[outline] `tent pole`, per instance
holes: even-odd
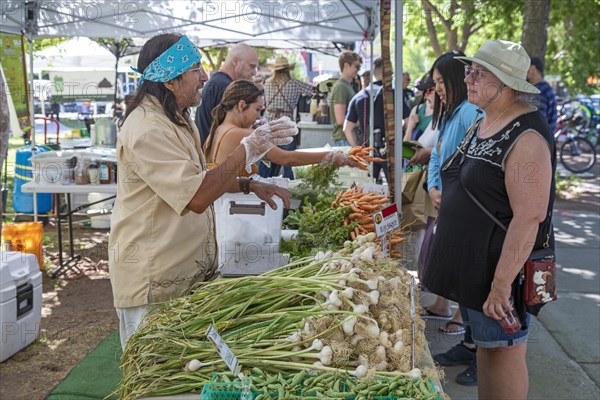
[[[30,87],[28,95],[29,95],[30,107],[30,117],[31,129],[30,131],[31,147],[33,151],[35,148],[35,121],[34,98],[34,83],[33,60],[33,35],[29,36],[26,36],[28,41],[29,47],[29,56],[30,67],[29,71],[30,75]]]
[[[40,82],[39,89],[41,108],[41,114],[46,117],[45,105],[46,95],[45,90],[46,88],[41,85],[42,76],[42,72],[41,70],[38,74],[38,79]],[[35,95],[35,88],[33,88],[33,92]],[[41,91],[44,90],[44,92]]]
[[[371,110],[369,114],[369,146],[374,146],[374,96],[373,83],[375,78],[374,75],[374,66],[373,59],[374,55],[373,46],[373,39],[372,35],[369,39],[370,51],[370,66],[369,101],[369,110]],[[369,167],[372,179],[376,181],[378,177],[374,176],[374,164],[369,162]],[[375,157],[379,156],[378,154],[374,154]]]
[[[114,42],[116,52],[115,53],[115,78],[114,83],[113,106],[113,113],[116,109],[118,93],[118,69],[121,52],[120,42],[118,40]]]
[[[403,70],[402,63],[403,59],[402,55],[403,41],[403,1],[400,0],[395,3],[395,11],[394,15],[395,19],[395,60],[396,70],[394,75],[395,87],[394,95],[396,115],[399,113],[400,117],[394,117],[395,127],[394,153],[396,156],[396,162],[394,165],[394,182],[396,182],[396,189],[394,192],[394,201],[397,205],[399,211],[401,214],[402,204],[402,168],[403,164],[402,151],[402,126],[403,94],[402,90]]]

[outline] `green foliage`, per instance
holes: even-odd
[[[313,202],[317,201],[317,196],[322,193],[331,195],[340,184],[337,180],[338,176],[337,168],[333,166],[316,165],[312,165],[307,167],[298,167],[294,168],[295,175],[297,179],[301,179],[302,183],[290,189],[292,198],[300,200],[307,200]]]
[[[289,242],[282,244],[281,251],[290,253],[293,256],[304,256],[321,251],[340,249],[348,238],[350,233],[358,223],[356,222],[348,225],[344,225],[344,220],[351,212],[351,207],[332,208],[331,204],[335,198],[335,195],[322,193],[317,196],[317,201],[313,203],[306,199],[303,206],[299,210],[291,211],[284,222],[289,227],[298,228],[298,236],[295,243]]]
[[[91,39],[104,48],[108,50],[116,57],[120,58],[128,54],[129,47],[133,45],[133,39],[127,38],[120,39],[106,38]]]
[[[557,197],[561,199],[565,199],[569,197],[569,195],[573,193],[575,189],[581,182],[581,178],[574,174],[566,176],[560,175],[557,171],[555,179],[556,189],[556,193]]]
[[[414,66],[416,60],[424,60],[425,65],[430,66],[436,56],[426,25],[427,15],[430,15],[442,53],[451,50],[452,44],[448,39],[448,28],[456,34],[456,48],[462,48],[467,55],[473,55],[483,42],[490,39],[501,39],[520,42],[523,24],[527,17],[523,15],[525,0],[430,0],[438,12],[433,11],[426,13],[423,6],[424,0],[404,1],[404,69],[419,76],[421,69]],[[587,85],[586,80],[591,76],[600,77],[599,55],[600,43],[600,20],[593,15],[600,15],[600,0],[552,0],[551,4],[546,61],[546,75],[557,75],[572,94],[581,93],[600,92],[600,87]],[[469,35],[464,34],[465,30],[470,31]],[[449,24],[445,30],[444,23]]]
[[[600,0],[571,0],[569,1],[552,1],[551,4],[547,52],[545,60],[545,75],[559,75],[561,80],[571,93],[600,93],[600,85],[591,86],[586,82],[589,76],[600,77],[600,21],[596,16],[600,15]]]
[[[323,165],[317,164],[310,166],[306,169],[305,174],[302,178],[303,180],[303,184],[307,185],[317,190],[321,190],[329,188],[332,185],[339,185],[339,182],[337,182],[338,175],[338,171],[337,167],[330,165]]]
[[[40,51],[50,47],[56,46],[68,40],[68,37],[60,37],[58,38],[51,38],[37,39],[33,40],[33,48],[34,52]],[[29,44],[28,41],[24,41],[27,53],[29,48],[28,49]]]

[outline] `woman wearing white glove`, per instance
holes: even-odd
[[[263,95],[261,90],[252,82],[240,80],[230,84],[225,91],[221,103],[213,111],[213,123],[210,134],[205,144],[204,151],[209,162],[209,168],[222,164],[241,143],[246,150],[246,161],[245,168],[241,165],[234,169],[241,176],[248,176],[258,172],[255,162],[261,159],[271,161],[284,166],[296,166],[323,163],[333,165],[337,167],[357,165],[341,151],[313,152],[285,151],[277,147],[291,142],[291,137],[297,133],[297,125],[286,116],[262,125],[252,131],[251,127],[258,118],[263,107]]]

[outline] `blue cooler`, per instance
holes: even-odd
[[[33,214],[33,193],[23,193],[21,187],[26,183],[32,181],[32,164],[30,159],[33,155],[51,150],[47,147],[43,146],[39,146],[32,152],[31,146],[24,146],[16,150],[16,158],[14,179],[13,202],[13,208],[15,212],[22,213]],[[37,198],[37,206],[38,214],[48,213],[52,208],[52,194],[49,193],[45,194],[36,194]]]

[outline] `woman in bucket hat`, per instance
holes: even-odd
[[[507,41],[491,40],[483,44],[473,57],[456,57],[465,63],[465,78],[469,101],[485,112],[485,116],[471,127],[455,154],[443,165],[441,175],[444,189],[432,254],[424,277],[425,285],[434,292],[457,302],[467,310],[463,315],[464,321],[471,326],[473,339],[477,345],[478,385],[479,398],[526,399],[528,389],[528,373],[525,359],[530,318],[525,306],[519,279],[519,272],[532,250],[554,245],[551,223],[551,214],[554,198],[555,147],[549,127],[533,105],[532,95],[539,91],[525,80],[531,59],[521,45]],[[510,310],[517,313],[521,328],[503,329],[500,323]],[[508,228],[504,231],[493,218]]]
[[[313,91],[313,86],[307,83],[305,83],[291,77],[291,72],[295,67],[295,63],[290,64],[287,58],[283,57],[278,57],[272,68],[274,75],[265,81],[264,90],[266,105],[264,117],[269,121],[277,119],[283,116],[288,116],[290,119],[295,120],[294,111],[301,95],[312,95]],[[278,176],[282,166],[272,163],[268,170],[261,168],[261,175],[267,177]],[[290,179],[294,178],[291,167],[284,166],[283,176]],[[296,140],[292,143],[281,148],[285,150],[296,150]]]

